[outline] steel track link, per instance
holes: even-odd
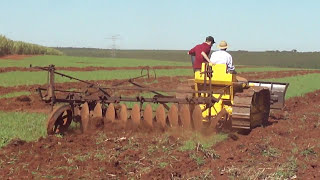
[[[261,87],[252,87],[245,89],[239,93],[235,94],[234,98],[234,102],[232,108],[232,128],[239,129],[245,129],[249,130],[253,128],[261,125],[265,125],[267,120],[268,120],[270,108],[270,92],[267,88]]]

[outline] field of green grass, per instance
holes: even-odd
[[[47,72],[43,71],[44,72],[28,72],[16,71],[14,72],[0,73],[0,79],[3,79],[0,82],[0,86],[6,87],[22,85],[44,84],[47,83]],[[104,71],[57,71],[83,80],[101,80],[122,79],[126,79],[135,77],[140,76],[141,70],[126,70]],[[157,77],[166,76],[185,76],[192,75],[193,71],[190,69],[163,70],[162,70],[156,70]],[[64,77],[57,75],[56,76],[55,82],[59,83],[66,82],[70,82],[74,81]]]
[[[150,59],[139,59],[117,58],[104,58],[84,57],[62,56],[50,56],[37,56],[26,58],[23,60],[19,61],[5,60],[1,60],[0,67],[29,67],[31,63],[34,66],[47,66],[53,63],[57,67],[86,67],[90,66],[99,67],[97,66],[106,67],[124,67],[147,66],[191,66],[191,62],[187,61],[188,62],[165,61],[154,60]]]
[[[286,95],[286,99],[297,96],[302,96],[307,93],[312,92],[316,90],[320,89],[320,83],[318,83],[316,82],[320,80],[320,74],[306,74],[308,75],[303,75],[290,77],[273,79],[264,79],[263,81],[283,82],[285,82],[290,83]]]
[[[97,58],[87,57],[53,56],[37,56],[18,61],[6,60],[1,60],[0,67],[28,67],[30,63],[36,66],[46,66],[50,64],[54,64],[58,67],[75,67],[98,66],[106,67],[137,66],[188,66],[192,63],[188,61],[184,62],[172,61],[146,60],[138,59]],[[45,125],[46,117],[48,115],[38,113],[16,112],[0,112],[0,147],[6,145],[11,139],[18,138],[28,141],[36,140],[38,138],[46,135]],[[262,81],[288,82],[290,85],[286,97],[287,99],[291,97],[300,96],[306,93],[320,89],[320,83],[316,83],[315,81],[320,78],[320,74],[309,74],[292,77],[273,79],[265,79]],[[45,84],[47,81],[47,72],[29,72],[15,71],[13,72],[0,73],[0,86],[7,87],[22,85]],[[122,79],[135,77],[140,75],[140,70],[124,70],[102,71],[58,71],[84,80],[99,80]],[[166,69],[161,70],[156,70],[157,76],[192,76],[193,74],[191,69]],[[239,67],[238,72],[260,72],[271,71],[275,72],[279,71],[296,70],[295,68],[262,67],[240,68]],[[16,92],[0,95],[0,98],[5,98],[16,97],[22,95],[29,95],[31,92],[23,91],[21,92]],[[182,147],[187,149],[190,143],[194,148],[194,143],[200,140],[191,140],[186,142]],[[56,82],[70,82],[69,78],[63,78],[59,76],[56,76]],[[227,137],[221,135],[222,140]]]
[[[10,140],[18,138],[22,140],[29,141],[33,141],[38,139],[38,138],[46,136],[46,129],[45,127],[47,116],[46,114],[35,113],[17,112],[1,112],[0,110],[0,148],[6,145]]]
[[[299,68],[303,68],[320,69],[320,65],[319,61],[320,57],[320,52],[296,52],[282,51],[284,52],[276,51],[257,52],[239,51],[229,51],[233,57],[234,63],[236,65],[246,65],[269,66],[282,67]],[[117,50],[116,53],[118,58],[152,59],[168,61],[190,62],[190,56],[186,54],[188,50]],[[86,48],[56,48],[65,53],[66,55],[84,57],[82,56],[91,57],[111,57],[111,50],[102,49]],[[212,50],[215,51],[216,50],[213,46]]]
[[[27,67],[31,64],[34,66],[46,66],[50,64],[54,64],[58,67],[84,67],[91,66],[114,67],[154,66],[191,66],[191,63],[187,62],[162,61],[156,60],[121,59],[103,58],[58,56],[38,56],[27,58],[21,61],[1,60],[0,67]],[[47,82],[47,74],[45,71],[36,72],[14,71],[12,72],[0,73],[0,86],[7,87],[23,85],[44,84]],[[97,71],[58,71],[68,75],[76,77],[83,80],[99,80],[122,79],[132,78],[140,75],[140,70],[114,70],[112,71],[101,70]],[[192,76],[193,74],[192,69],[162,69],[160,70],[156,70],[157,77],[164,76]],[[255,67],[251,68],[237,68],[238,73],[245,72],[281,71],[296,70],[295,68],[263,67]],[[56,75],[56,82],[70,82],[71,80]]]
[[[23,85],[30,85],[37,84],[41,85],[47,83],[47,72],[43,71],[35,72],[15,71],[13,72],[0,73],[0,79],[3,79],[0,82],[0,86],[7,87]],[[107,71],[103,70],[95,71],[67,71],[63,70],[61,71],[57,71],[83,80],[101,80],[122,79],[126,79],[135,77],[140,76],[141,70],[119,70]],[[192,76],[193,74],[192,69],[160,69],[155,71],[157,77],[166,76]],[[263,68],[239,68],[238,72],[254,72],[275,71],[281,71],[294,70],[296,69],[285,68],[261,67]],[[67,78],[56,75],[55,81],[58,83],[69,82],[75,82]]]
[[[27,95],[25,96],[32,94],[28,91],[22,91],[18,92],[15,92],[9,93],[2,95],[0,95],[0,99],[5,98],[9,98],[16,97],[24,95]]]

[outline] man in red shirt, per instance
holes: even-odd
[[[200,71],[201,69],[201,64],[204,63],[210,62],[210,60],[208,56],[210,52],[212,46],[215,42],[214,43],[214,39],[212,36],[208,36],[206,39],[206,41],[204,43],[200,44],[197,45],[188,52],[189,55],[191,55],[192,63],[194,72],[196,71]]]

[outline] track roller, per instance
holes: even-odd
[[[156,110],[156,119],[157,123],[162,127],[160,128],[165,128],[166,126],[166,116],[164,107],[161,103]]]
[[[81,116],[81,128],[83,133],[85,133],[89,130],[90,124],[90,115],[88,103],[87,102],[83,104],[81,110],[80,114]]]
[[[179,117],[178,116],[178,109],[176,105],[174,103],[170,108],[168,114],[168,119],[170,123],[170,126],[173,127],[177,127],[179,126],[178,121]]]
[[[135,126],[139,126],[140,124],[141,119],[140,112],[140,108],[138,104],[134,104],[132,109],[131,112],[131,119],[134,125]]]
[[[147,127],[152,128],[153,126],[153,117],[152,108],[150,104],[147,104],[144,111],[143,115],[144,123]]]
[[[55,108],[49,116],[48,120],[47,129],[47,134],[49,135],[57,133],[62,133],[66,132],[71,123],[72,119],[72,111],[70,105],[62,105],[64,106],[59,106]]]
[[[185,129],[191,129],[191,122],[190,109],[188,104],[182,104],[180,108],[180,112],[179,114],[182,126]]]

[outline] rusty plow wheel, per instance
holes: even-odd
[[[159,125],[160,125],[160,127],[164,129],[166,126],[166,116],[164,107],[161,103],[156,110],[156,120]]]
[[[203,119],[202,115],[202,111],[199,105],[195,106],[195,107],[192,114],[193,125],[194,129],[198,131],[202,129],[202,119]]]
[[[102,107],[101,103],[97,103],[93,111],[92,116],[94,118],[102,118]]]
[[[65,133],[70,125],[72,121],[72,111],[70,105],[63,105],[55,108],[49,116],[48,120],[47,129],[47,134],[49,135],[59,133]]]
[[[178,110],[177,106],[173,104],[169,110],[168,115],[168,119],[170,123],[170,126],[173,127],[177,127],[179,126],[178,121],[178,117],[179,119],[178,114]]]
[[[140,113],[140,108],[138,104],[134,104],[132,109],[131,112],[131,119],[134,126],[136,127],[140,125],[141,118]]]
[[[110,103],[107,109],[105,116],[105,123],[106,125],[108,121],[110,122],[114,122],[115,120],[115,108],[113,103]]]
[[[150,104],[147,104],[144,111],[143,115],[144,123],[148,128],[152,128],[153,126],[153,117],[152,108]]]
[[[191,120],[190,109],[188,104],[182,104],[180,108],[180,112],[179,114],[182,126],[185,129],[191,129]]]
[[[127,106],[125,104],[121,104],[120,109],[119,115],[119,119],[124,126],[126,125],[128,119]]]
[[[100,102],[98,102],[95,107],[93,111],[92,110],[90,119],[91,123],[91,126],[92,128],[97,127],[101,125],[103,120],[102,119],[103,117],[102,106]]]
[[[87,102],[83,104],[81,110],[80,115],[81,113],[81,128],[83,133],[85,133],[89,130],[90,124],[90,115],[88,103]]]

